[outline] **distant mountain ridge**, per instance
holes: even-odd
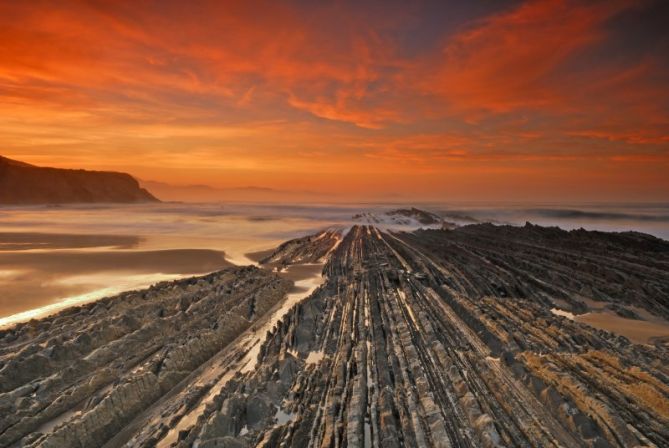
[[[0,204],[23,205],[81,203],[125,203],[160,202],[148,190],[141,188],[137,180],[127,173],[100,171],[90,171],[78,169],[63,169],[37,166],[0,156]]]
[[[265,201],[288,200],[299,201],[303,199],[328,197],[329,193],[305,190],[295,190],[277,189],[269,187],[253,185],[230,187],[218,187],[200,184],[178,185],[152,180],[138,179],[141,186],[147,188],[163,201],[206,202],[235,201]]]

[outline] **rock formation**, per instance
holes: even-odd
[[[5,158],[0,156],[0,204],[24,205],[29,204],[101,203],[121,203],[154,202],[158,201],[150,192],[140,187],[139,183],[127,173],[60,169],[35,166]]]
[[[4,333],[0,342],[0,416],[0,446],[21,440],[22,446],[45,447],[114,446],[200,447],[505,447],[604,447],[667,446],[669,442],[669,348],[663,343],[636,345],[625,338],[552,313],[557,303],[577,314],[594,301],[666,317],[669,312],[669,243],[642,234],[565,231],[553,228],[474,225],[455,229],[392,233],[368,226],[355,226],[341,239],[324,233],[283,244],[266,261],[273,264],[327,258],[322,286],[289,310],[258,344],[243,349],[224,329],[239,333],[285,290],[281,280],[256,268],[231,269],[188,283],[167,284],[24,325]]]
[[[391,210],[384,213],[363,212],[355,215],[351,218],[357,222],[374,225],[388,225],[411,226],[415,227],[441,225],[444,221],[442,217],[434,213],[413,207],[408,209],[404,208]]]
[[[62,312],[54,316],[22,324],[0,333],[0,446],[10,446],[21,439],[21,446],[58,447],[85,447],[100,446],[141,412],[154,403],[233,340],[282,299],[291,283],[256,267],[229,268],[208,276],[158,284],[147,290],[130,292]]]
[[[341,232],[337,229],[320,232],[316,234],[288,241],[280,245],[273,251],[260,260],[260,264],[271,266],[283,266],[293,264],[315,263],[322,262],[339,243],[341,240]]]

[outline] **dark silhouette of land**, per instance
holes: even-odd
[[[40,167],[17,161],[0,156],[0,204],[23,205],[80,203],[127,203],[158,202],[157,198],[152,195],[148,190],[141,188],[137,180],[127,173],[100,171],[94,171]]]

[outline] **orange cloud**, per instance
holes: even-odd
[[[450,106],[458,110],[474,112],[506,112],[522,108],[561,109],[568,107],[560,89],[556,89],[552,76],[569,58],[605,38],[601,25],[614,15],[630,7],[633,3],[626,1],[596,2],[574,2],[559,0],[540,0],[527,2],[514,10],[485,18],[447,41],[433,76],[424,80],[422,87],[429,92],[436,92],[443,96]]]
[[[653,130],[646,130],[640,129],[636,132],[609,132],[602,130],[596,130],[574,131],[570,132],[571,135],[595,139],[601,139],[612,142],[622,142],[637,145],[661,145],[669,143],[669,133],[665,134],[659,134]]]
[[[600,182],[603,170],[613,197],[617,178],[655,179],[657,188],[644,190],[657,195],[667,192],[667,183],[657,179],[656,166],[668,160],[669,90],[666,85],[667,66],[660,51],[651,49],[630,60],[617,57],[625,31],[610,25],[615,18],[654,6],[654,2],[532,0],[507,9],[492,4],[450,26],[431,19],[444,5],[421,4],[394,8],[352,3],[220,2],[3,2],[0,12],[0,153],[37,163],[128,170],[147,179],[226,186],[255,184],[339,191],[345,175],[350,192],[404,189],[422,194],[468,185],[471,179],[485,175],[489,194],[497,192],[494,182],[541,183],[541,172],[566,182],[578,175],[580,184],[587,184],[585,170]],[[634,160],[634,172],[624,173],[618,169],[621,161]],[[587,56],[598,50],[612,55],[589,63]],[[440,18],[457,14],[457,8],[450,8]]]

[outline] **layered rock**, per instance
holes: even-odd
[[[414,227],[442,225],[444,221],[442,217],[434,213],[413,207],[411,208],[403,208],[391,210],[383,213],[365,212],[354,215],[352,219],[357,222],[374,225],[407,226]]]
[[[584,312],[594,302],[617,305],[618,311],[627,306],[644,308],[654,315],[669,318],[669,242],[637,232],[611,233],[580,230],[567,231],[528,224],[522,227],[485,224],[467,226],[450,231],[420,230],[416,232],[399,235],[399,239],[407,244],[393,244],[397,251],[404,253],[408,245],[444,266],[449,273],[446,283],[460,293],[473,298],[489,295],[501,298],[516,297],[551,306],[558,304],[577,314]],[[414,269],[419,270],[424,266],[415,264]]]
[[[259,260],[259,264],[280,267],[295,264],[322,263],[332,251],[340,242],[342,238],[341,231],[337,229],[333,229],[320,232],[314,235],[310,235],[285,242]]]
[[[172,389],[192,372],[225,347],[284,297],[291,283],[261,269],[246,267],[227,269],[207,276],[158,284],[147,290],[131,292],[65,311],[52,317],[19,325],[0,334],[0,446],[7,446],[20,440],[23,446],[56,447],[81,447],[100,446],[136,416]]]
[[[2,416],[23,412],[21,420],[10,416],[3,421],[2,438],[22,428],[24,446],[116,446],[199,447],[400,447],[404,446],[467,447],[596,447],[667,446],[669,442],[669,349],[661,343],[643,345],[552,313],[557,303],[576,312],[601,301],[616,309],[666,316],[669,281],[669,244],[645,235],[571,231],[547,228],[476,225],[456,229],[393,233],[366,226],[354,226],[342,240],[327,233],[291,241],[271,253],[266,262],[285,264],[326,258],[323,285],[292,308],[272,328],[256,317],[257,335],[230,343],[211,357],[208,340],[220,347],[226,344],[220,316],[210,312],[216,302],[206,284],[169,299],[158,321],[170,323],[154,333],[146,318],[141,326],[121,313],[105,327],[98,318],[99,332],[88,342],[75,333],[54,345],[39,338],[56,323],[39,320],[2,335]],[[236,318],[225,321],[225,327],[237,333],[246,325],[229,326],[268,309],[257,304],[273,290],[267,287],[255,292],[232,278],[265,279],[279,291],[282,283],[270,274],[249,268],[226,271],[224,284],[240,292],[237,302],[221,302],[225,309],[237,309]],[[57,328],[76,330],[109,307],[104,301],[81,312],[60,315]],[[56,404],[35,406],[34,396],[52,390],[80,407]],[[171,342],[170,333],[191,334],[196,327],[198,338],[184,338],[169,350],[141,343],[146,340]],[[65,364],[51,365],[50,358],[76,360],[77,369],[53,376]],[[50,406],[69,409],[74,415],[54,425]],[[128,338],[116,347],[112,341],[142,331],[152,336]],[[71,356],[61,349],[75,343],[86,346]],[[176,319],[196,305],[198,318]],[[98,373],[86,377],[78,372],[94,370]]]
[[[292,310],[268,337],[260,352],[257,370],[239,373],[225,385],[180,438],[165,446],[189,447],[246,446],[370,446],[374,447],[427,446],[449,447],[552,446],[594,447],[615,446],[665,446],[669,440],[667,349],[662,346],[634,345],[624,338],[552,314],[548,303],[552,294],[567,295],[561,284],[554,290],[543,289],[542,266],[530,263],[538,242],[527,235],[527,252],[505,250],[504,234],[555,233],[552,229],[477,228],[455,236],[446,231],[394,235],[366,227],[354,227],[332,254],[325,271],[326,284]],[[546,238],[542,245],[544,263],[552,263],[552,270],[567,269],[573,261],[564,252],[569,245],[563,239],[593,239],[592,244],[627,247],[628,258],[633,256],[639,242],[624,235],[573,233],[559,234],[555,243]],[[516,276],[498,273],[494,257],[489,259],[480,249],[486,234],[499,231],[503,239],[489,250],[511,257]],[[666,285],[667,269],[623,265],[617,269]],[[666,252],[646,262],[651,265],[666,261]],[[588,246],[573,241],[573,249],[588,254]],[[454,263],[465,255],[471,257],[467,263]],[[652,308],[651,294],[642,300]],[[462,240],[477,247],[466,250]]]

